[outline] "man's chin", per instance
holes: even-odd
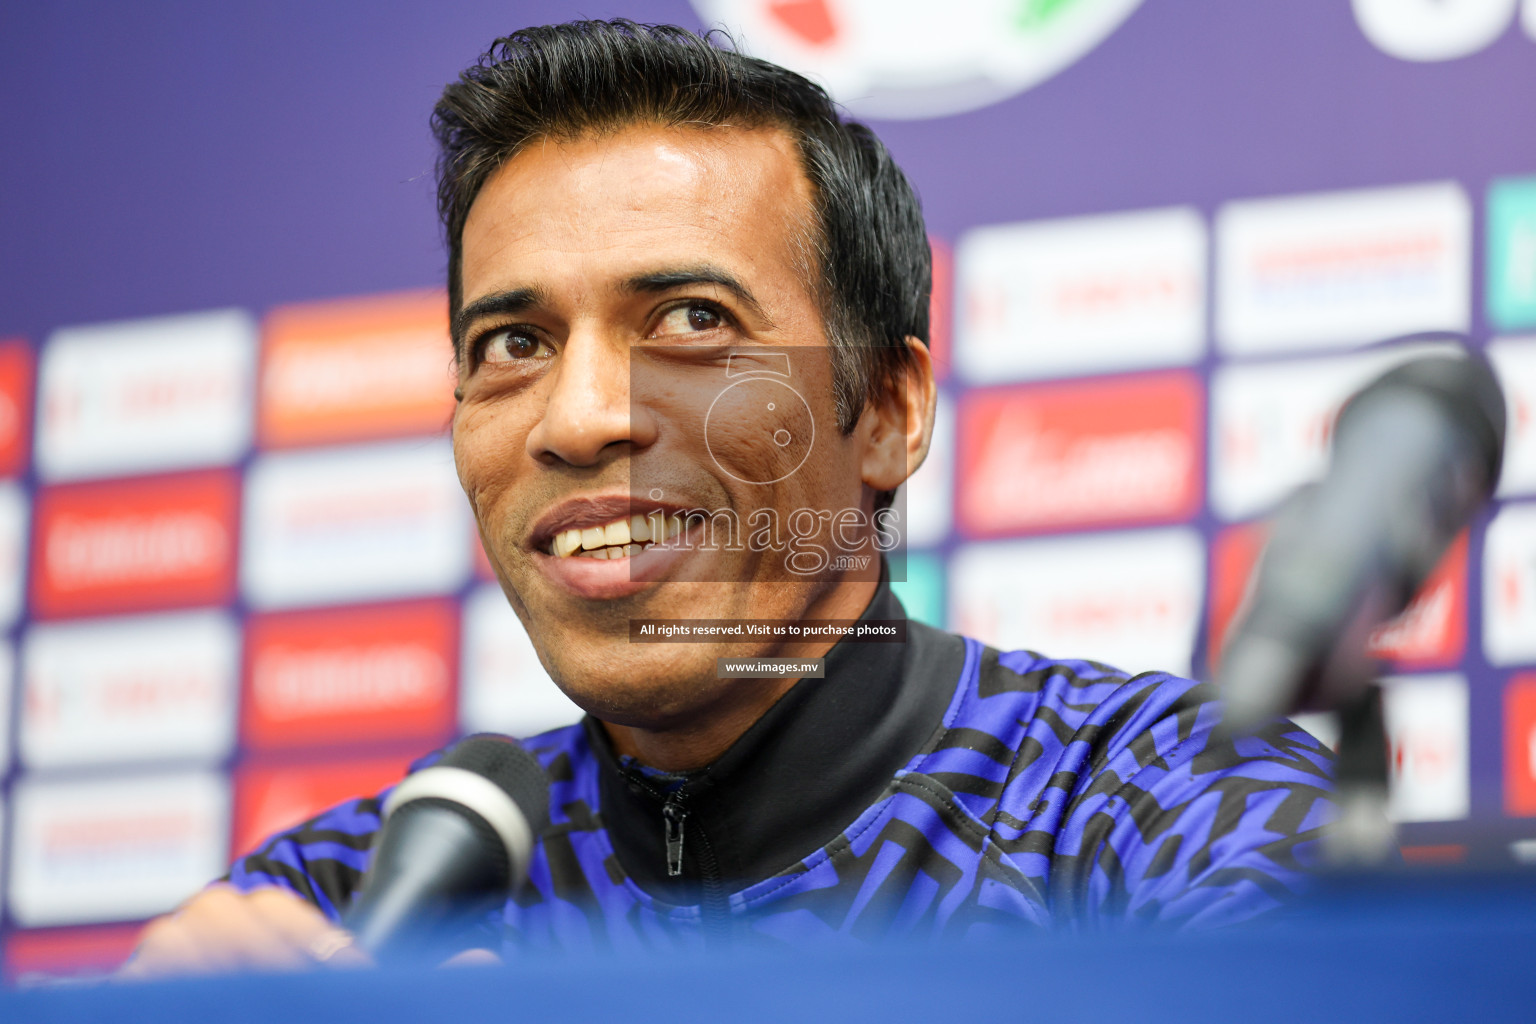
[[[727,709],[739,703],[755,703],[758,692],[783,687],[783,681],[770,679],[720,680],[715,678],[713,658],[705,679],[689,676],[666,679],[653,678],[625,685],[607,681],[589,680],[568,686],[568,695],[591,716],[608,724],[659,734],[690,730],[728,714]]]

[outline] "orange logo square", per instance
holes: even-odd
[[[268,316],[264,326],[258,400],[258,440],[266,447],[284,447],[443,432],[452,416],[454,380],[445,295],[434,291],[296,305],[279,308]]]

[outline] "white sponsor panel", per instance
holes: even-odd
[[[1447,346],[1413,344],[1313,360],[1257,364],[1231,364],[1218,367],[1212,378],[1210,404],[1210,503],[1215,512],[1225,520],[1240,520],[1267,511],[1299,485],[1321,478],[1326,471],[1334,418],[1344,403],[1361,388],[1392,367],[1422,355],[1455,351]]]
[[[940,394],[937,404],[934,431],[926,460],[904,487],[895,507],[904,507],[909,520],[905,537],[906,546],[910,548],[931,547],[941,542],[950,529],[957,450],[955,438],[954,408],[947,396]]]
[[[1096,47],[1138,7],[1142,0],[1076,0],[1072,2],[1020,3],[1016,0],[978,0],[940,5],[927,0],[691,0],[705,25],[727,27],[747,52],[801,72],[824,85],[837,100],[859,116],[896,119],[935,117],[972,109],[1015,95],[1062,71]]]
[[[1466,678],[1455,674],[1388,678],[1383,681],[1383,711],[1390,756],[1389,818],[1397,823],[1465,819],[1470,808],[1469,731],[1469,699]]]
[[[1232,202],[1222,207],[1217,216],[1216,313],[1218,344],[1225,353],[1247,355],[1307,349],[1351,347],[1405,334],[1431,330],[1466,331],[1470,322],[1472,213],[1470,201],[1458,183],[1443,183]]]
[[[240,631],[232,617],[223,612],[201,611],[35,625],[26,633],[21,650],[23,693],[19,745],[23,762],[31,769],[73,765],[176,759],[222,760],[233,748],[238,697]]]
[[[1496,340],[1488,346],[1488,355],[1502,386],[1506,405],[1506,443],[1498,493],[1501,497],[1536,493],[1536,337]]]
[[[12,696],[15,675],[16,663],[13,646],[8,642],[0,641],[0,776],[9,769],[10,748]],[[5,849],[0,843],[0,850]]]
[[[14,920],[26,927],[140,919],[167,911],[225,870],[229,827],[229,786],[222,774],[202,771],[83,780],[22,779],[13,790],[12,844],[7,903]]]
[[[1362,33],[1383,52],[1403,60],[1419,62],[1434,62],[1464,57],[1484,49],[1507,30],[1513,20],[1519,0],[1352,0],[1355,15]],[[1526,17],[1529,22],[1536,4],[1526,0]]]
[[[1183,674],[1189,673],[1205,578],[1205,547],[1198,533],[1185,527],[1089,536],[980,543],[963,546],[951,562],[951,624],[957,631],[1005,649],[1026,648],[1052,657],[1101,661],[1129,672],[1162,670]]]
[[[414,441],[265,455],[253,465],[246,479],[241,578],[246,598],[255,606],[268,608],[448,592],[462,585],[470,572],[472,547],[468,509],[456,477],[448,440]]]
[[[554,683],[540,662],[527,633],[496,584],[487,584],[474,591],[466,602],[464,613],[460,722],[466,732],[489,731],[525,737],[579,720],[583,713]]]
[[[256,322],[242,310],[223,311],[58,329],[40,354],[36,459],[40,475],[49,481],[235,463],[246,451],[251,441]]]
[[[1536,504],[1524,503],[1505,506],[1487,528],[1484,551],[1482,611],[1485,655],[1494,665],[1536,664]]]
[[[25,585],[29,513],[29,504],[25,491],[16,483],[4,480],[0,485],[0,630],[16,623],[22,611]]]
[[[1194,208],[1167,209],[978,228],[963,236],[957,248],[956,275],[958,303],[957,366],[973,382],[990,383],[1193,363],[1204,353],[1207,231],[1201,214]]]

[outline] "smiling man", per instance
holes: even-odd
[[[552,777],[551,826],[537,846],[527,889],[509,901],[482,942],[497,948],[676,948],[749,937],[791,942],[826,936],[962,934],[980,924],[1087,925],[1131,921],[1200,926],[1241,920],[1277,906],[1300,884],[1328,810],[1328,753],[1288,722],[1236,743],[1211,736],[1220,712],[1208,688],[1158,671],[1131,677],[1100,664],[999,651],[906,621],[886,582],[903,522],[892,494],[926,456],[936,392],[926,343],[930,258],[916,197],[880,142],[801,77],[674,28],[584,22],[524,31],[504,40],[446,91],[435,115],[459,389],[453,432],[457,469],[496,575],[552,677],[589,715],[580,724],[527,740]],[[366,867],[379,801],[355,800],[271,839],[216,885],[149,929],[133,969],[140,973],[349,960],[337,921]],[[793,675],[724,678],[746,656],[794,659]],[[682,623],[688,643],[648,642]],[[875,643],[824,631],[827,624],[877,638]]]
[[[454,429],[457,466],[498,578],[553,676],[576,702],[602,720],[618,752],[673,771],[709,764],[794,681],[759,684],[714,678],[718,655],[820,655],[830,646],[797,644],[631,643],[631,622],[657,619],[750,620],[857,619],[874,595],[879,572],[874,558],[861,573],[795,573],[783,545],[747,543],[756,513],[810,511],[821,533],[830,533],[832,511],[854,510],[872,524],[874,495],[895,489],[925,452],[935,399],[919,310],[926,293],[910,285],[904,321],[891,341],[879,388],[865,386],[848,431],[838,423],[832,359],[815,272],[806,266],[817,229],[812,194],[790,133],[777,125],[679,128],[632,112],[577,112],[595,123],[540,126],[532,143],[487,176],[464,217],[453,294],[461,387]],[[785,468],[772,435],[816,435],[812,458]],[[781,400],[752,403],[750,395],[785,375]],[[846,350],[860,360],[880,350],[850,343]]]

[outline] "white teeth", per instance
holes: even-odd
[[[576,553],[574,557],[604,560],[612,560],[633,557],[650,548],[653,544],[647,543],[645,544],[628,544],[621,547],[605,547],[592,550],[584,550]]]
[[[666,517],[659,510],[646,518],[638,515],[599,526],[566,530],[555,535],[549,546],[549,553],[557,557],[579,556],[604,559],[632,557],[652,546],[661,537],[673,538],[681,531],[682,523],[679,517]]]

